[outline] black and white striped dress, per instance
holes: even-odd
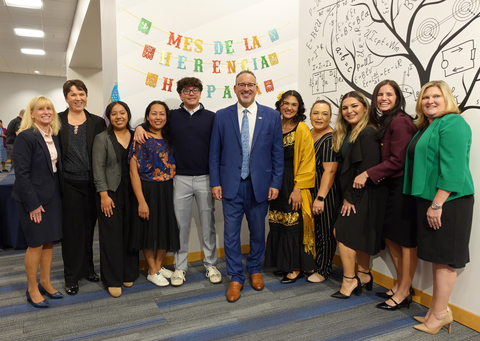
[[[315,230],[316,254],[316,267],[315,271],[326,279],[328,278],[332,270],[332,261],[336,248],[336,241],[333,235],[333,229],[336,216],[335,212],[339,201],[337,193],[337,187],[335,180],[325,199],[324,212],[319,215],[315,215]],[[315,188],[311,190],[313,200],[315,200],[320,187],[322,175],[324,174],[323,162],[337,162],[337,158],[332,148],[332,133],[330,132],[317,139],[314,144],[316,163],[316,171]]]

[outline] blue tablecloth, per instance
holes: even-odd
[[[4,249],[6,248],[23,249],[27,249],[27,245],[19,219],[15,200],[11,196],[15,180],[14,169],[0,182],[0,248]]]

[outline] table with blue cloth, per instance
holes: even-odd
[[[20,223],[15,201],[11,196],[15,180],[14,169],[0,182],[0,248],[3,249],[9,248],[20,249],[27,249],[28,246],[23,233]]]

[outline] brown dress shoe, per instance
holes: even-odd
[[[226,295],[228,303],[229,302],[233,302],[237,301],[240,297],[240,291],[243,290],[243,285],[238,282],[231,282],[228,290]]]
[[[250,274],[251,284],[253,289],[259,291],[263,289],[264,287],[264,282],[261,274],[260,273]]]

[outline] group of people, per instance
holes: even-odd
[[[206,277],[214,284],[223,280],[217,264],[214,199],[222,201],[224,221],[224,246],[227,270],[231,280],[226,296],[229,302],[237,302],[246,280],[240,238],[243,215],[247,219],[250,239],[246,267],[253,290],[263,290],[262,259],[267,267],[275,267],[282,284],[289,284],[306,275],[309,282],[318,283],[327,280],[332,270],[332,261],[337,245],[343,268],[342,287],[331,297],[347,299],[373,287],[373,276],[370,270],[370,258],[386,245],[396,268],[397,282],[390,290],[376,294],[386,300],[376,306],[381,309],[398,310],[412,303],[412,281],[419,258],[433,264],[433,300],[426,317],[415,317],[421,323],[414,328],[434,334],[453,320],[448,301],[456,280],[456,270],[468,263],[468,247],[473,211],[473,183],[469,168],[471,129],[462,117],[449,87],[442,81],[432,81],[423,86],[418,97],[415,119],[405,113],[405,100],[397,82],[390,80],[381,81],[374,89],[371,106],[363,93],[352,91],[342,96],[334,130],[330,125],[332,117],[331,104],[323,100],[314,102],[309,114],[312,130],[304,122],[307,118],[304,101],[296,90],[280,93],[274,109],[256,103],[257,83],[252,71],[242,71],[236,75],[234,90],[239,102],[215,113],[204,108],[200,101],[203,88],[200,80],[190,76],[177,82],[177,91],[182,102],[179,109],[171,110],[163,101],[153,101],[145,108],[144,123],[133,132],[130,127],[131,111],[125,102],[113,102],[106,107],[107,129],[104,120],[86,111],[87,87],[79,80],[66,81],[63,93],[70,108],[57,115],[51,102],[43,96],[36,97],[28,105],[15,144],[16,180],[13,192],[29,246],[25,258],[28,283],[27,300],[36,307],[48,307],[42,295],[54,299],[64,297],[50,283],[52,242],[62,240],[66,294],[77,294],[79,280],[100,281],[94,270],[92,252],[93,230],[97,216],[99,225],[101,279],[111,296],[120,297],[123,287],[131,287],[139,274],[138,250],[142,250],[149,267],[147,280],[159,286],[181,286],[186,279],[189,231],[194,197],[197,204],[201,226]],[[167,252],[174,252],[176,270],[170,271],[161,265]],[[265,242],[265,219],[268,214],[270,229]],[[42,275],[37,285],[38,266]]]

